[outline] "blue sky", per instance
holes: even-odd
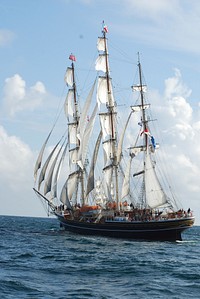
[[[71,52],[75,54],[77,59],[76,66],[78,77],[78,87],[81,93],[86,92],[94,74],[94,62],[97,56],[96,44],[97,38],[101,33],[101,25],[104,19],[109,29],[109,47],[111,70],[117,98],[119,104],[126,104],[126,100],[136,72],[137,54],[139,50],[146,82],[149,88],[149,94],[154,103],[158,117],[162,121],[163,136],[173,166],[172,177],[185,207],[190,207],[195,211],[198,225],[200,221],[198,213],[200,206],[199,200],[200,188],[199,180],[200,174],[200,102],[199,89],[200,67],[200,5],[199,1],[181,0],[106,0],[37,0],[33,1],[21,0],[0,0],[0,80],[1,85],[0,96],[0,160],[1,214],[14,215],[45,216],[45,213],[39,201],[32,192],[33,180],[33,169],[37,154],[54,120],[56,110],[65,90],[63,77],[69,62],[68,57]]]

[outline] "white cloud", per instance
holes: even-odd
[[[197,204],[198,195],[200,191],[199,179],[200,175],[200,149],[199,138],[200,124],[198,116],[200,111],[197,109],[192,109],[190,104],[192,92],[183,82],[180,71],[175,70],[175,75],[172,77],[165,80],[165,88],[164,95],[161,102],[164,106],[163,108],[158,110],[162,124],[165,123],[164,127],[168,129],[163,132],[163,137],[167,146],[168,159],[167,160],[172,169],[171,173],[173,180],[177,186],[183,203],[188,205],[192,204],[194,209]]]
[[[18,183],[22,183],[26,179],[26,173],[32,163],[33,157],[30,148],[19,139],[15,136],[8,136],[4,128],[0,126],[0,158],[2,162],[0,165],[0,172],[1,180],[6,179],[10,183],[10,187],[16,189],[18,188]]]
[[[166,129],[166,132],[177,140],[179,138],[182,140],[192,140],[195,136],[197,132],[195,130],[196,125],[193,119],[194,115],[194,112],[189,102],[190,97],[192,93],[191,89],[188,88],[182,80],[181,74],[179,70],[175,69],[175,75],[165,80],[165,87],[164,94],[161,98],[163,99],[159,101],[159,103],[163,105],[157,108],[158,113],[163,115],[160,116],[164,125]],[[156,104],[158,105],[158,99]]]
[[[15,38],[15,34],[12,32],[8,30],[0,29],[0,47],[2,47],[10,44]]]
[[[1,159],[0,168],[0,183],[1,195],[0,200],[1,210],[1,214],[14,215],[36,215],[40,216],[44,214],[39,202],[34,196],[32,189],[33,183],[33,165],[35,158],[33,153],[27,144],[26,144],[17,137],[15,136],[9,136],[5,130],[1,125],[0,128],[0,161]]]
[[[172,77],[165,80],[165,97],[168,98],[169,98],[175,95],[186,97],[188,98],[191,94],[191,90],[183,83],[180,70],[179,70],[175,68],[175,76]]]
[[[27,110],[33,110],[37,107],[41,105],[43,100],[46,93],[45,87],[42,82],[38,82],[33,86],[29,88],[26,87],[26,83],[25,82],[19,74],[15,74],[13,77],[8,78],[5,80],[4,93],[4,98],[3,100],[4,104],[4,108],[6,112],[7,115],[14,117],[17,112]]]
[[[151,0],[153,1],[145,0],[139,0],[141,1],[135,0],[125,0],[122,4],[126,4],[127,10],[130,14],[139,15],[142,17],[147,18],[153,18],[156,22],[161,18],[164,16],[168,16],[173,15],[180,11],[180,5],[178,0],[170,0],[172,1],[165,0],[159,1],[161,0]]]
[[[200,17],[200,5],[199,1],[163,0],[154,0],[150,1],[146,0],[126,0],[122,2],[120,12],[124,14],[124,19],[119,24],[115,24],[115,28],[118,33],[120,32],[123,36],[127,36],[131,38],[146,44],[155,45],[159,48],[187,51],[194,53],[200,53],[199,35]]]

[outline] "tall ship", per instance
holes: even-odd
[[[144,83],[139,55],[137,64],[138,76],[137,84],[132,86],[133,91],[138,94],[136,101],[130,108],[128,113],[122,117],[123,123],[119,121],[119,112],[120,106],[116,104],[111,76],[108,51],[107,26],[103,24],[102,33],[97,42],[98,55],[95,65],[97,75],[82,108],[80,105],[77,90],[75,71],[75,64],[76,58],[72,53],[69,57],[71,65],[66,69],[65,80],[67,87],[67,95],[62,107],[66,117],[62,127],[56,128],[57,121],[55,122],[46,139],[39,153],[34,170],[35,183],[33,189],[42,201],[48,213],[55,215],[63,228],[74,233],[89,235],[131,239],[169,241],[182,240],[181,233],[185,230],[192,227],[194,223],[194,217],[190,209],[185,210],[178,206],[175,197],[162,178],[162,174],[156,160],[159,147],[155,140],[151,125],[155,122],[150,113],[150,105],[146,99],[146,93],[147,87]],[[60,137],[57,130],[61,130]],[[134,133],[131,132],[134,125]],[[160,162],[164,165],[164,160]]]

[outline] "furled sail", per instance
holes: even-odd
[[[145,85],[136,85],[132,86],[133,91],[141,91],[139,92],[143,91],[141,92],[147,92],[147,86]]]
[[[130,152],[133,157],[137,156],[140,152],[145,150],[145,147],[143,146],[134,146],[136,147],[132,147],[130,148]]]
[[[145,110],[143,109],[148,109],[150,106],[150,104],[145,104],[143,105],[139,105],[131,106],[131,108],[134,112],[138,112],[142,110],[142,109]]]

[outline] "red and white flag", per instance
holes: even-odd
[[[72,53],[69,57],[70,60],[75,61],[76,61],[76,58]]]
[[[106,26],[105,24],[103,28],[104,32],[108,33],[108,29],[107,24]]]

